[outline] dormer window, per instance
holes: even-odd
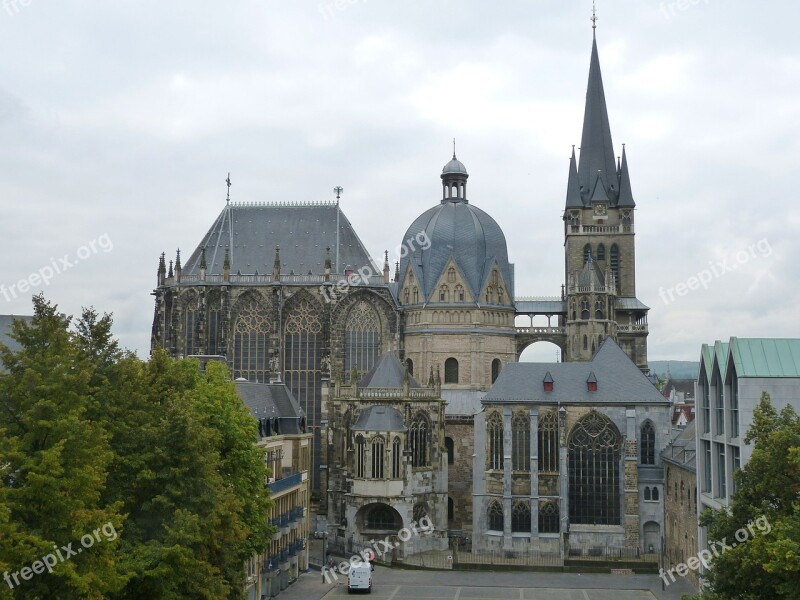
[[[587,390],[590,392],[596,392],[597,390],[597,380],[595,374],[592,372],[587,380]]]
[[[547,392],[552,392],[554,387],[554,382],[552,376],[548,370],[543,381],[544,391]]]

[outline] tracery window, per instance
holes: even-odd
[[[590,320],[590,304],[588,298],[581,298],[581,320]]]
[[[531,529],[531,512],[529,503],[526,501],[518,501],[513,504],[512,511],[512,532],[523,532],[530,533]]]
[[[497,470],[503,469],[503,422],[501,416],[495,412],[490,415],[487,421],[487,437],[488,441],[487,468]]]
[[[412,462],[412,467],[424,467],[430,465],[430,454],[429,450],[430,442],[430,424],[427,416],[422,413],[418,413],[412,424],[410,431]]]
[[[569,478],[569,517],[572,524],[617,525],[621,523],[621,494],[620,483],[621,437],[616,427],[610,419],[596,412],[592,411],[578,421],[571,433],[568,446]]]
[[[560,517],[558,504],[555,502],[548,502],[539,505],[538,522],[539,533],[549,533],[551,534],[560,532]]]
[[[604,318],[603,301],[599,299],[595,301],[595,319],[600,320]]]
[[[538,467],[540,472],[547,472],[554,473],[559,471],[559,453],[558,422],[555,411],[550,411],[542,415],[539,421],[538,436]]]
[[[530,421],[523,411],[514,415],[512,422],[512,469],[516,471],[530,471]]]
[[[417,287],[414,287],[413,292],[413,300],[414,304],[418,304],[419,302],[419,292]]]
[[[267,307],[255,298],[249,298],[239,310],[233,327],[234,337],[234,351],[233,362],[234,378],[242,377],[252,381],[265,383],[269,381],[269,337],[271,326]]]
[[[640,463],[646,465],[651,465],[655,464],[655,429],[652,423],[648,420],[642,425],[640,435]]]
[[[224,354],[226,353],[219,348],[219,342],[222,320],[220,316],[220,311],[216,309],[209,310],[208,323],[208,354],[215,355]]]
[[[378,436],[372,440],[371,449],[371,459],[372,465],[371,476],[375,479],[384,479],[384,452],[385,446],[383,437]]]
[[[504,521],[502,504],[497,500],[493,500],[489,505],[487,513],[488,513],[488,529],[496,531],[504,531]]]
[[[460,284],[456,286],[455,290],[456,298],[459,302],[463,302],[465,300],[464,289]]]
[[[190,356],[196,354],[196,312],[190,309],[186,311],[185,318],[185,356]]]
[[[446,285],[442,285],[439,290],[439,299],[441,302],[445,302],[449,300],[449,291]]]
[[[356,477],[362,478],[365,477],[365,470],[366,444],[363,435],[359,434],[356,438],[355,449],[356,449],[355,458],[356,462],[355,467]]]
[[[367,373],[374,365],[379,355],[381,332],[380,320],[376,311],[368,302],[362,300],[355,304],[348,314],[345,325],[344,355],[344,376],[349,377],[355,367],[360,376]]]
[[[401,442],[399,437],[395,437],[392,446],[392,479],[399,479],[401,476],[401,459],[402,453]]]

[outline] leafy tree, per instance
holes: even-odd
[[[754,442],[753,454],[746,466],[735,474],[737,486],[728,512],[706,512],[700,522],[708,527],[709,540],[725,540],[730,547],[713,559],[706,576],[711,598],[743,600],[797,598],[800,587],[800,419],[792,407],[788,406],[778,413],[772,405],[768,394],[764,393],[754,414],[753,423],[745,438],[746,443]]]

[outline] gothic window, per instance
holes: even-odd
[[[583,254],[583,260],[584,264],[589,261],[592,257],[592,252],[591,245],[587,243],[584,247]]]
[[[621,524],[620,479],[621,437],[615,425],[606,417],[596,412],[592,411],[577,422],[570,436],[568,448],[569,478],[569,513],[570,522],[576,524],[617,525]]]
[[[374,365],[378,357],[380,348],[381,329],[378,315],[374,308],[367,302],[362,300],[353,306],[348,315],[345,324],[344,373],[348,377],[354,368],[362,375],[368,372]]]
[[[504,291],[502,287],[498,287],[498,304],[503,304],[504,300]]]
[[[494,383],[499,376],[502,366],[500,359],[494,359],[491,364],[491,382]]]
[[[604,243],[603,245],[602,243],[598,245],[597,250],[597,259],[599,260],[603,260],[603,262],[606,258],[606,253]]]
[[[652,423],[648,420],[642,425],[640,435],[640,463],[646,465],[651,465],[655,464],[655,429]]]
[[[383,504],[379,504],[372,508],[367,514],[366,525],[366,529],[373,530],[395,530],[396,525],[395,516],[391,508]]]
[[[269,381],[269,336],[271,329],[267,307],[250,297],[239,310],[233,327],[234,337],[234,351],[233,362],[234,378],[245,378],[249,380],[265,383]]]
[[[464,289],[460,284],[456,286],[455,290],[456,298],[459,302],[463,302],[465,300]]]
[[[445,448],[448,454],[448,465],[454,465],[454,442],[452,438],[446,436],[445,441]]]
[[[652,500],[654,501],[658,501],[659,499],[659,491],[657,487],[653,487],[652,490]]]
[[[309,425],[317,425],[321,418],[321,400],[322,374],[320,368],[323,344],[322,323],[319,317],[320,309],[309,298],[302,298],[290,309],[286,318],[284,342],[284,363],[285,381],[305,413]],[[312,445],[314,455],[312,459],[313,487],[317,488],[319,484],[319,471],[321,444],[320,429],[313,429],[314,437]]]
[[[587,350],[588,348],[588,338],[585,334],[583,337],[583,350]]]
[[[644,492],[644,500],[647,501],[651,501],[651,488],[649,487],[645,487]]]
[[[624,232],[629,232],[631,224],[631,212],[628,210],[622,212],[622,223]]]
[[[410,430],[411,440],[412,467],[424,467],[430,465],[430,455],[429,451],[430,439],[430,424],[428,419],[423,413],[419,413],[413,422]]]
[[[185,356],[188,356],[196,354],[196,315],[195,311],[190,309],[186,311],[185,318]]]
[[[485,296],[485,300],[486,304],[490,304],[493,292],[493,288],[489,285],[486,290]]]
[[[514,503],[512,510],[512,532],[530,533],[531,529],[531,512],[529,504],[527,501],[519,501]]]
[[[378,436],[372,440],[371,449],[371,457],[372,465],[371,476],[375,479],[384,479],[384,451],[385,445],[382,437]]]
[[[526,414],[523,412],[515,414],[512,423],[512,469],[516,471],[530,471],[530,421]]]
[[[417,287],[414,287],[413,292],[413,300],[414,304],[418,304],[419,302],[419,292]]]
[[[459,381],[459,365],[457,359],[450,357],[445,362],[445,379],[444,383],[449,384],[457,384]]]
[[[570,214],[570,222],[571,226],[575,226],[576,227],[580,225],[580,221],[579,214],[577,211],[572,211]]]
[[[560,532],[560,522],[558,505],[554,502],[547,502],[542,505],[540,505],[538,517],[539,521],[539,533],[543,533],[556,534]]]
[[[440,287],[439,294],[439,299],[441,302],[445,302],[449,300],[449,291],[446,285],[444,285]]]
[[[456,281],[456,273],[455,269],[451,267],[448,271],[448,276],[447,274],[448,282],[452,283]]]
[[[392,478],[397,479],[401,478],[401,461],[402,453],[401,442],[399,437],[395,437],[392,446]]]
[[[540,472],[547,472],[554,473],[559,471],[559,454],[558,423],[555,411],[550,411],[542,415],[539,421],[538,436],[538,467]]]
[[[487,422],[488,455],[487,456],[487,469],[493,470],[498,470],[503,469],[503,424],[501,416],[496,412],[491,414]]]
[[[222,321],[218,310],[214,309],[209,312],[208,323],[208,353],[212,355],[225,354],[224,350],[221,353],[219,346],[220,340],[219,342]]]
[[[499,278],[498,272],[495,270],[493,271],[492,272],[492,284],[496,286],[498,284]]]
[[[610,267],[612,272],[613,272],[617,290],[619,290],[620,285],[619,272],[619,249],[617,244],[612,244],[610,252]]]
[[[409,293],[410,293],[408,288],[404,288],[404,304],[409,304]]]
[[[488,510],[488,530],[500,531],[504,531],[504,526],[503,509],[501,503],[497,500],[493,500],[490,504]]]
[[[360,433],[356,438],[356,451],[355,458],[356,462],[355,467],[355,476],[361,478],[365,477],[365,451],[366,447],[364,438]]]
[[[571,302],[571,318],[573,321],[577,319],[576,307],[576,303],[574,299]]]
[[[602,300],[599,299],[595,301],[595,319],[600,320],[604,318],[603,304]]]
[[[405,362],[406,362],[406,367],[408,371],[409,375],[413,377],[414,373],[414,366],[413,362],[411,358],[407,358]]]
[[[590,320],[590,304],[588,298],[581,298],[581,320]]]

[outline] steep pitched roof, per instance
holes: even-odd
[[[581,193],[574,146],[570,160],[570,161],[566,201],[566,208],[579,208],[583,207],[583,202],[581,198]]]
[[[586,362],[550,363],[510,363],[505,366],[497,380],[483,399],[483,403],[525,402],[546,403],[584,403],[591,404],[614,403],[618,404],[667,403],[663,396],[617,344],[610,338],[606,338],[591,360]],[[545,392],[543,383],[549,371],[553,381],[553,392]],[[597,381],[597,391],[589,392],[587,383],[593,374]]]
[[[635,202],[632,193],[625,146],[623,145],[622,159],[619,175],[619,198],[617,204],[620,207],[626,207],[631,208],[635,207]]]
[[[305,413],[286,385],[282,383],[267,384],[244,381],[235,381],[236,389],[245,406],[249,409],[252,416],[261,423],[267,421],[273,424],[272,431],[283,434],[296,434],[301,433],[300,421],[305,418]],[[277,422],[279,424],[277,428],[273,425]]]
[[[729,345],[729,355],[733,362],[738,377],[780,377],[795,378],[800,377],[800,339],[762,338],[743,338],[731,337]]]
[[[382,355],[373,367],[359,382],[359,387],[370,388],[402,388],[405,374],[405,368],[394,351],[388,351]],[[420,385],[413,377],[409,376],[409,383],[411,388],[419,388]]]
[[[366,408],[360,412],[356,421],[351,430],[356,431],[400,432],[408,431],[404,423],[402,415],[397,409],[383,405],[374,405]]]
[[[183,275],[198,275],[202,256],[202,249],[206,248],[207,274],[222,274],[226,248],[230,250],[231,273],[254,274],[272,274],[275,255],[275,247],[279,245],[282,265],[281,272],[287,274],[293,271],[298,275],[323,273],[327,247],[330,247],[334,273],[343,273],[348,265],[355,270],[369,265],[375,275],[382,273],[372,259],[347,218],[335,203],[246,205],[233,203],[226,206],[183,266]],[[336,264],[337,212],[339,225],[339,269]]]
[[[696,421],[692,420],[684,429],[679,431],[661,454],[663,460],[692,471],[696,471],[696,446],[695,433]]]

